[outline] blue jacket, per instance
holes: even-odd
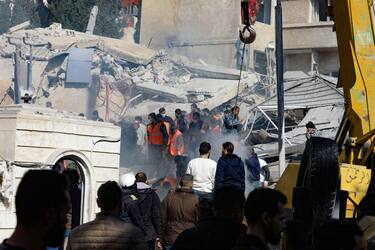
[[[217,164],[217,168],[215,178],[215,191],[224,186],[229,186],[234,187],[242,191],[246,190],[245,189],[245,174],[244,165],[240,157],[234,154],[229,154],[221,157]]]
[[[258,158],[256,154],[253,154],[249,159],[245,160],[246,165],[249,172],[249,175],[250,181],[259,181],[260,179],[260,164]]]

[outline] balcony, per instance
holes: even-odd
[[[293,50],[316,49],[328,49],[337,48],[336,34],[333,30],[333,22],[321,22],[319,23],[302,23],[288,24],[284,24],[283,29],[284,41],[284,50]]]

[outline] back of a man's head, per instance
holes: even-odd
[[[296,220],[288,220],[285,224],[283,240],[283,244],[286,250],[293,250],[308,249],[311,247],[310,240],[311,237],[308,226],[302,221]]]
[[[363,232],[361,230],[357,225],[351,222],[344,220],[331,220],[326,223],[322,226],[316,230],[314,239],[315,243],[315,248],[321,250],[350,250],[359,249],[362,239]]]
[[[207,142],[203,142],[200,144],[199,151],[200,155],[207,155],[210,151],[211,149],[211,145]]]
[[[224,150],[229,154],[233,154],[234,150],[234,145],[230,142],[226,142],[221,146],[223,146],[223,150]]]
[[[245,208],[245,215],[248,225],[255,225],[261,220],[264,213],[268,213],[272,217],[276,216],[279,212],[279,204],[284,205],[287,203],[287,199],[285,195],[278,191],[273,189],[265,188],[258,188],[251,192],[248,197],[246,201]]]
[[[103,211],[101,212],[112,211],[119,209],[119,205],[121,204],[122,196],[122,192],[120,187],[117,182],[113,181],[107,181],[106,183],[102,184],[99,188],[97,192],[98,201],[98,205],[101,209]]]
[[[67,193],[67,182],[64,176],[52,170],[30,170],[23,177],[18,187],[15,200],[17,220],[17,225],[22,226],[26,225],[31,226],[41,223],[46,212],[50,209],[55,209],[58,214],[65,206],[66,208],[69,201],[69,197]]]
[[[147,181],[147,177],[145,173],[144,172],[140,172],[135,175],[136,182],[141,182],[146,183]]]
[[[181,177],[180,184],[181,187],[186,188],[192,188],[193,186],[193,176],[189,174],[185,174],[185,175]]]
[[[245,198],[243,192],[235,188],[231,187],[223,187],[215,192],[213,202],[214,211],[217,216],[226,217],[234,219],[238,219],[240,223],[243,216],[243,207],[245,202]]]
[[[304,126],[307,126],[305,127],[309,129],[310,128],[315,129],[316,128],[314,123],[311,121],[310,121]]]

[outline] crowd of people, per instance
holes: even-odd
[[[287,197],[279,191],[269,188],[257,188],[251,191],[246,200],[244,194],[244,187],[233,178],[216,186],[207,185],[203,182],[194,183],[194,176],[190,174],[183,175],[177,188],[169,191],[166,197],[161,202],[155,191],[148,185],[147,176],[142,171],[134,176],[128,174],[121,177],[120,182],[108,181],[101,185],[97,192],[97,206],[101,209],[94,220],[77,226],[69,233],[66,229],[72,208],[69,192],[71,187],[64,175],[52,170],[30,170],[24,176],[19,185],[15,198],[17,224],[13,234],[0,245],[0,250],[36,250],[52,248],[73,250],[80,249],[130,249],[149,250],[153,249],[198,250],[220,249],[247,250],[267,250],[271,249],[294,250],[345,250],[364,249],[362,243],[363,232],[356,224],[348,221],[331,219],[315,230],[311,230],[304,222],[290,219],[286,209]],[[196,195],[194,187],[203,192]],[[205,194],[207,190],[213,190],[212,194]],[[195,166],[191,166],[192,172]],[[204,150],[203,155],[207,154]]]
[[[198,149],[201,142],[207,141],[216,136],[224,134],[238,134],[242,128],[241,122],[239,116],[240,108],[236,106],[223,113],[218,110],[199,109],[196,104],[192,104],[190,113],[177,108],[174,113],[174,118],[167,115],[164,107],[161,107],[157,113],[150,113],[148,116],[148,121],[143,121],[142,117],[135,117],[132,127],[129,128],[128,135],[131,134],[132,142],[129,146],[129,150],[136,152],[132,155],[138,156],[134,160],[136,164],[145,164],[152,165],[154,172],[163,173],[165,174],[169,172],[168,166],[172,165],[177,168],[177,175],[185,173],[186,164],[181,164],[197,156],[198,156]]]
[[[291,211],[286,208],[287,197],[280,191],[267,187],[267,181],[270,175],[266,162],[258,157],[253,148],[249,157],[243,160],[235,153],[235,145],[229,141],[222,144],[222,154],[217,162],[211,159],[211,144],[204,141],[193,147],[197,152],[197,156],[188,161],[184,161],[183,150],[186,145],[183,140],[187,130],[200,131],[204,126],[197,120],[197,112],[192,112],[191,116],[194,121],[189,124],[178,120],[181,110],[176,110],[176,121],[165,115],[165,109],[160,109],[159,115],[149,114],[150,122],[146,127],[138,117],[134,127],[139,129],[139,135],[145,135],[142,140],[152,147],[155,161],[163,161],[165,145],[169,145],[168,149],[177,164],[177,186],[165,181],[162,188],[166,193],[160,196],[160,190],[154,189],[144,172],[123,174],[118,180],[107,181],[98,188],[96,202],[100,210],[95,219],[83,224],[80,217],[82,192],[79,187],[79,173],[73,169],[62,170],[59,164],[50,170],[29,170],[21,180],[15,198],[17,224],[13,234],[0,245],[0,250],[20,250],[61,249],[76,250],[93,249],[176,250],[269,250],[273,249],[290,250],[356,250],[364,249],[363,236],[375,235],[371,230],[375,230],[373,216],[375,209],[375,204],[370,202],[359,211],[361,218],[366,218],[357,225],[355,221],[321,218],[321,224],[311,225],[301,217],[295,216],[300,210]],[[306,135],[308,142],[317,141],[319,132],[311,121],[306,127]],[[234,108],[231,115],[238,114],[238,109]],[[139,149],[144,145],[139,142]],[[173,126],[165,125],[174,122]],[[370,243],[367,249],[372,250]]]

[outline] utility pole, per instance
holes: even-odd
[[[28,34],[25,35],[27,36],[23,38],[23,43],[29,46],[29,60],[27,62],[27,81],[26,90],[29,95],[30,93],[30,89],[32,86],[32,67],[33,61],[32,63],[33,57],[33,47],[32,43],[28,43],[27,38],[28,38]]]
[[[9,44],[11,44],[15,46],[15,52],[13,53],[14,67],[14,76],[13,80],[14,84],[13,86],[14,94],[14,104],[19,104],[20,102],[20,89],[19,91],[20,84],[19,80],[21,72],[21,67],[20,63],[21,57],[21,41],[14,41],[18,39],[14,39],[11,37],[7,37],[8,39]]]
[[[285,129],[284,106],[284,81],[283,76],[284,72],[283,51],[283,40],[282,17],[282,9],[281,0],[277,0],[276,11],[275,10],[276,20],[275,34],[276,40],[276,63],[277,71],[276,69],[277,81],[277,89],[278,111],[278,141],[279,163],[279,175],[281,176],[285,169],[285,139],[284,141],[285,135]]]
[[[33,87],[32,79],[33,67],[33,47],[35,46],[37,47],[44,46],[48,45],[48,42],[34,38],[30,37],[30,36],[27,32],[25,37],[23,37],[23,42],[24,44],[29,46],[29,59],[27,62],[27,82],[26,89],[27,93],[31,96],[31,92]]]

